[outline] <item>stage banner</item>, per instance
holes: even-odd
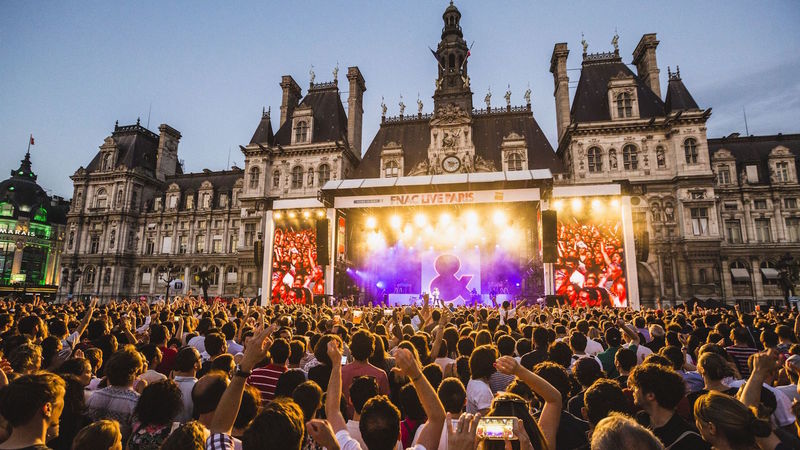
[[[513,202],[536,201],[540,200],[540,192],[538,188],[527,188],[521,189],[469,191],[440,192],[361,196],[337,197],[334,203],[336,209],[355,208],[394,207],[403,206],[435,206]]]
[[[481,291],[481,272],[480,251],[476,248],[461,249],[456,252],[447,250],[427,250],[421,254],[421,285],[423,291],[431,294],[432,300],[438,291],[438,298],[445,302],[461,305],[469,301],[472,295]]]
[[[316,234],[313,221],[306,223],[282,226],[277,224],[275,230],[274,248],[272,256],[272,276],[271,297],[272,303],[305,303],[310,304],[314,295],[324,294],[324,272],[321,266],[317,263],[316,244]]]

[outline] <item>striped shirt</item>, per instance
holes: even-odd
[[[725,348],[726,352],[732,357],[741,375],[746,380],[750,374],[750,369],[748,366],[747,362],[750,355],[757,353],[757,349],[751,347],[735,346],[730,346]]]
[[[260,368],[254,369],[248,378],[247,383],[257,388],[261,393],[262,401],[262,405],[265,405],[275,398],[275,389],[280,375],[287,371],[286,365],[280,365],[268,364],[268,365]]]
[[[139,394],[130,388],[123,387],[109,386],[93,393],[86,402],[88,416],[94,421],[105,419],[115,420],[119,423],[122,436],[124,443],[132,432],[132,422],[133,412],[139,398]]]

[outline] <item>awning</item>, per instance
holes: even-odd
[[[764,277],[769,280],[777,280],[779,277],[779,273],[776,269],[772,268],[760,268],[761,272]]]
[[[750,282],[750,275],[748,269],[742,268],[731,268],[731,274],[734,281],[741,282]]]

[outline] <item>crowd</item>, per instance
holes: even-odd
[[[296,230],[290,228],[276,228],[275,232],[273,258],[273,274],[271,292],[272,303],[297,303],[304,304],[312,302],[313,295],[322,294],[324,289],[324,270],[317,264],[316,243],[316,235],[314,229],[302,229]]]
[[[50,303],[0,300],[0,449],[193,449],[348,450],[597,449],[800,449],[798,433],[800,356],[800,315],[795,311],[742,312],[737,309],[692,307],[647,309],[512,307],[507,301],[497,308],[385,307],[289,305],[255,306],[241,299],[225,303],[178,297],[169,302]],[[489,417],[509,417],[511,428],[498,439],[485,438]]]

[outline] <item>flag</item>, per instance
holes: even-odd
[[[31,133],[30,138],[29,144],[31,145],[35,145],[34,138]]]
[[[436,60],[438,65],[444,69],[444,68],[440,62],[438,53],[429,47],[429,49]]]

